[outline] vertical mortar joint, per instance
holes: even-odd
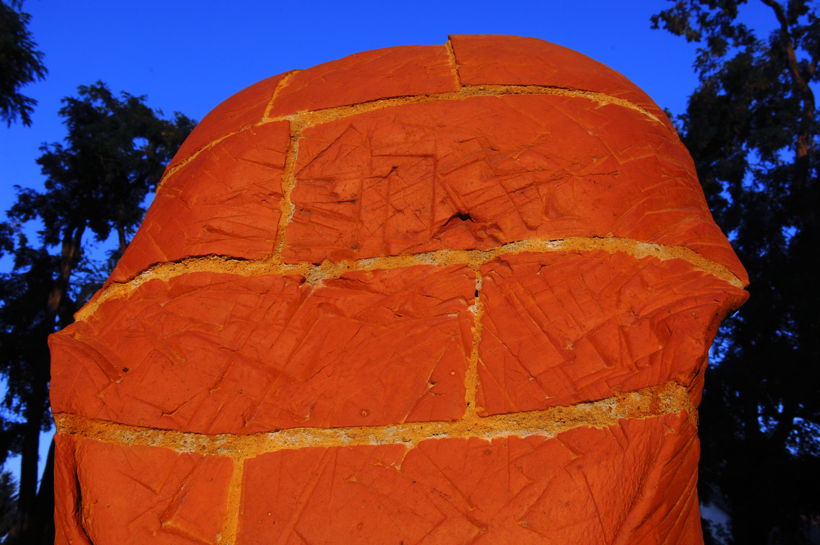
[[[219,545],[235,545],[237,541],[241,511],[242,489],[244,471],[245,457],[239,456],[233,458],[233,469],[227,493],[225,515],[223,527],[218,537],[217,541]]]
[[[481,340],[482,326],[481,317],[482,319],[483,308],[480,297],[483,286],[483,279],[480,269],[480,264],[471,264],[470,268],[473,272],[475,276],[475,287],[473,304],[469,307],[469,311],[473,314],[471,349],[467,367],[465,374],[465,417],[470,418],[475,417],[478,411],[477,402],[478,374],[479,346]]]
[[[296,165],[298,157],[299,143],[305,124],[298,114],[289,121],[290,139],[281,183],[282,187],[282,199],[280,205],[280,215],[278,228],[271,261],[275,263],[281,263],[285,242],[286,231],[295,211],[295,207],[292,201],[292,194],[296,184]]]
[[[445,46],[450,64],[451,70],[453,74],[457,90],[463,89],[463,86],[458,69],[458,64],[455,55],[451,40],[448,38],[447,43],[446,41]]]
[[[274,90],[268,103],[267,104],[263,114],[262,120],[266,121],[271,119],[270,114],[276,99],[277,99],[281,92],[290,82],[290,80],[301,70],[294,70],[289,72],[279,81]]]

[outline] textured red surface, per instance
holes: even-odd
[[[701,544],[696,483],[698,447],[694,423],[708,348],[721,318],[744,301],[745,272],[708,211],[690,157],[660,109],[625,77],[576,52],[532,38],[456,35],[447,45],[402,47],[371,51],[265,80],[228,99],[204,119],[175,157],[142,226],[103,290],[77,315],[78,321],[52,337],[52,407],[58,422],[56,473],[57,544],[357,545]]]
[[[677,260],[662,262],[650,257],[639,260],[621,254],[591,253],[522,254],[500,258],[483,266],[484,333],[480,347],[478,405],[488,414],[527,411],[597,399],[671,381],[690,388],[704,364],[711,341],[726,309],[738,306],[746,297],[741,289],[728,290],[724,283]]]
[[[196,127],[182,145],[168,168],[173,168],[206,146],[240,130],[254,125],[262,121],[265,112],[277,87],[285,76],[284,74],[271,77],[254,84],[225,100],[210,112]]]
[[[540,85],[597,92],[626,100],[648,111],[671,128],[671,124],[661,109],[641,90],[621,74],[590,58],[570,49],[535,38],[485,35],[455,35],[450,38],[461,82],[465,85]]]
[[[456,90],[456,82],[451,70],[446,50],[443,46],[403,46],[362,52],[334,61],[296,72],[277,96],[270,113],[271,116],[285,115],[304,110],[317,110],[337,106],[352,105],[383,98],[448,92]]]
[[[364,545],[376,543],[450,544],[535,544],[600,543],[640,545],[693,542],[699,519],[697,499],[692,488],[698,449],[694,428],[683,418],[673,415],[647,420],[626,420],[605,429],[584,428],[567,432],[553,439],[538,436],[497,438],[490,441],[475,439],[447,439],[424,441],[411,451],[400,445],[304,449],[266,454],[249,461],[245,470],[243,506],[238,545],[325,543]],[[688,490],[685,497],[670,497],[667,490]]]
[[[743,269],[711,218],[687,152],[672,131],[632,110],[565,96],[530,96],[476,97],[465,100],[412,104],[354,116],[307,129],[300,144],[294,199],[296,210],[287,234],[286,261],[322,261],[420,252],[443,248],[490,248],[508,242],[530,238],[555,239],[574,236],[615,236],[673,245],[685,245],[736,271]]]
[[[73,388],[55,389],[52,398],[53,410],[136,425],[210,433],[248,433],[280,428],[379,425],[409,421],[457,419],[463,414],[464,374],[470,349],[470,324],[467,307],[473,296],[474,278],[466,267],[422,267],[349,273],[318,288],[291,276],[237,277],[223,274],[193,273],[164,282],[148,281],[130,298],[107,301],[91,319],[74,324],[52,342],[60,357],[53,379],[59,384],[80,377]]]
[[[57,436],[58,460],[55,475],[55,494],[57,498],[55,518],[62,531],[58,533],[56,544],[134,544],[159,543],[170,545],[187,545],[193,543],[216,543],[225,513],[225,502],[233,465],[228,458],[179,453],[160,448],[116,445],[89,440]]]
[[[140,229],[112,274],[109,282],[123,282],[154,264],[191,256],[215,254],[251,259],[264,258],[272,253],[280,216],[281,180],[289,138],[288,125],[285,121],[245,130],[217,144],[205,154],[198,155],[176,176],[172,177],[156,196]],[[208,185],[208,191],[203,191],[203,185]]]

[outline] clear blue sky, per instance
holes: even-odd
[[[691,68],[695,47],[664,31],[650,29],[649,16],[667,5],[666,0],[552,0],[367,2],[252,0],[221,1],[187,0],[126,2],[106,0],[26,0],[23,8],[32,15],[30,30],[45,55],[48,79],[28,86],[24,92],[39,101],[31,128],[0,126],[0,208],[5,211],[14,199],[13,185],[38,186],[42,180],[35,161],[42,143],[60,141],[65,134],[57,113],[62,97],[75,94],[77,86],[103,80],[114,90],[147,95],[149,105],[169,113],[179,111],[198,120],[223,99],[265,77],[296,68],[305,68],[360,51],[397,45],[445,43],[448,34],[511,34],[537,37],[575,49],[619,71],[645,90],[659,105],[680,114],[696,81]],[[770,23],[769,9],[755,2],[743,12],[747,19]]]
[[[42,187],[42,177],[35,162],[41,143],[61,141],[65,131],[57,114],[62,96],[75,95],[77,86],[103,80],[114,90],[149,96],[146,103],[169,114],[176,110],[198,120],[226,97],[263,78],[295,68],[305,68],[360,51],[397,45],[445,43],[448,34],[509,34],[537,37],[575,49],[621,72],[648,93],[661,106],[680,114],[697,82],[692,69],[695,47],[664,31],[650,29],[649,16],[670,4],[665,0],[505,0],[381,2],[281,1],[144,0],[136,3],[113,0],[26,0],[23,8],[33,16],[29,27],[44,56],[49,73],[45,80],[26,87],[23,92],[39,101],[30,127],[0,125],[0,208],[5,211],[14,201],[13,185]],[[741,13],[746,21],[767,33],[774,26],[768,8],[755,1]]]

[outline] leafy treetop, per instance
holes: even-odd
[[[708,372],[702,411],[701,498],[723,508],[732,520],[724,541],[746,545],[807,542],[811,525],[820,517],[820,497],[806,483],[818,482],[817,456],[820,452],[820,372],[820,309],[810,290],[820,269],[820,234],[818,230],[818,116],[813,89],[818,81],[817,63],[820,58],[820,18],[808,0],[762,0],[776,28],[767,38],[738,19],[747,0],[672,0],[673,6],[651,17],[654,24],[699,45],[694,66],[701,81],[678,120],[682,139],[691,152],[715,218],[730,237],[751,278],[750,301],[725,324],[718,336],[716,364]]]
[[[31,15],[20,11],[22,2],[18,0],[7,3],[0,0],[0,75],[0,120],[4,120],[9,126],[19,118],[25,126],[31,125],[31,116],[36,100],[21,94],[18,90],[26,84],[45,78],[47,71],[42,61],[43,53],[39,51],[27,28]]]

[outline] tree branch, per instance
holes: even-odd
[[[808,83],[801,73],[798,64],[794,47],[794,42],[784,8],[774,0],[760,0],[766,5],[772,8],[780,25],[781,45],[786,56],[792,78],[798,92],[803,95],[803,112],[807,121],[814,117],[815,105],[815,97]],[[810,143],[810,136],[807,128],[798,135],[797,150],[797,159],[807,156]]]

